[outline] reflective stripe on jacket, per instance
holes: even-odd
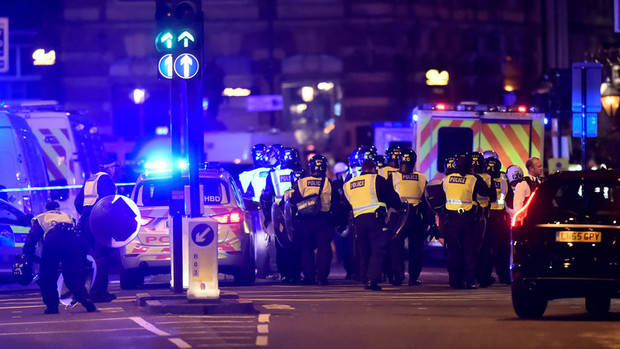
[[[377,174],[364,174],[350,180],[344,184],[344,192],[347,199],[352,207],[354,218],[362,214],[373,213],[380,207],[386,207],[385,203],[379,202],[376,190],[376,184]]]
[[[446,209],[449,211],[457,211],[461,209],[465,211],[471,210],[473,205],[473,193],[477,177],[468,174],[464,176],[456,173],[446,176],[443,180],[443,188],[446,195]]]

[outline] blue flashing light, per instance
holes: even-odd
[[[202,108],[204,111],[208,110],[209,104],[209,102],[207,98],[203,98],[202,101]]]
[[[412,116],[412,120],[413,122],[417,122],[419,119],[419,118],[418,114],[413,114]]]
[[[172,165],[170,159],[161,158],[157,158],[152,160],[145,162],[144,167],[144,171],[146,176],[157,174],[164,174],[172,172]],[[188,161],[183,159],[179,159],[175,165],[182,171],[187,171],[189,166]]]
[[[547,117],[544,117],[544,124],[545,126],[548,125],[549,121]]]

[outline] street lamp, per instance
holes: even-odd
[[[601,100],[602,106],[609,117],[614,117],[620,106],[620,92],[613,84],[609,78],[601,85]]]

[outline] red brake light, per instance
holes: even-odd
[[[437,110],[446,110],[446,105],[444,104],[437,104],[436,107]]]
[[[235,211],[233,211],[233,212],[221,215],[210,216],[214,219],[219,223],[222,224],[227,224],[238,223],[242,222],[243,218],[241,212]]]
[[[511,227],[514,228],[523,224],[524,219],[527,214],[527,210],[533,199],[536,193],[536,191],[534,191],[529,198],[526,204],[513,215],[511,222]]]
[[[518,106],[517,110],[519,111],[517,112],[523,113],[527,112],[527,107],[525,106]]]

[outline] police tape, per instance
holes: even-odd
[[[83,185],[67,185],[65,186],[53,186],[35,187],[13,188],[0,189],[0,193],[16,192],[35,191],[54,190],[71,189],[75,189],[82,188]],[[116,183],[115,186],[132,186],[136,184],[135,182],[127,182],[123,183]]]

